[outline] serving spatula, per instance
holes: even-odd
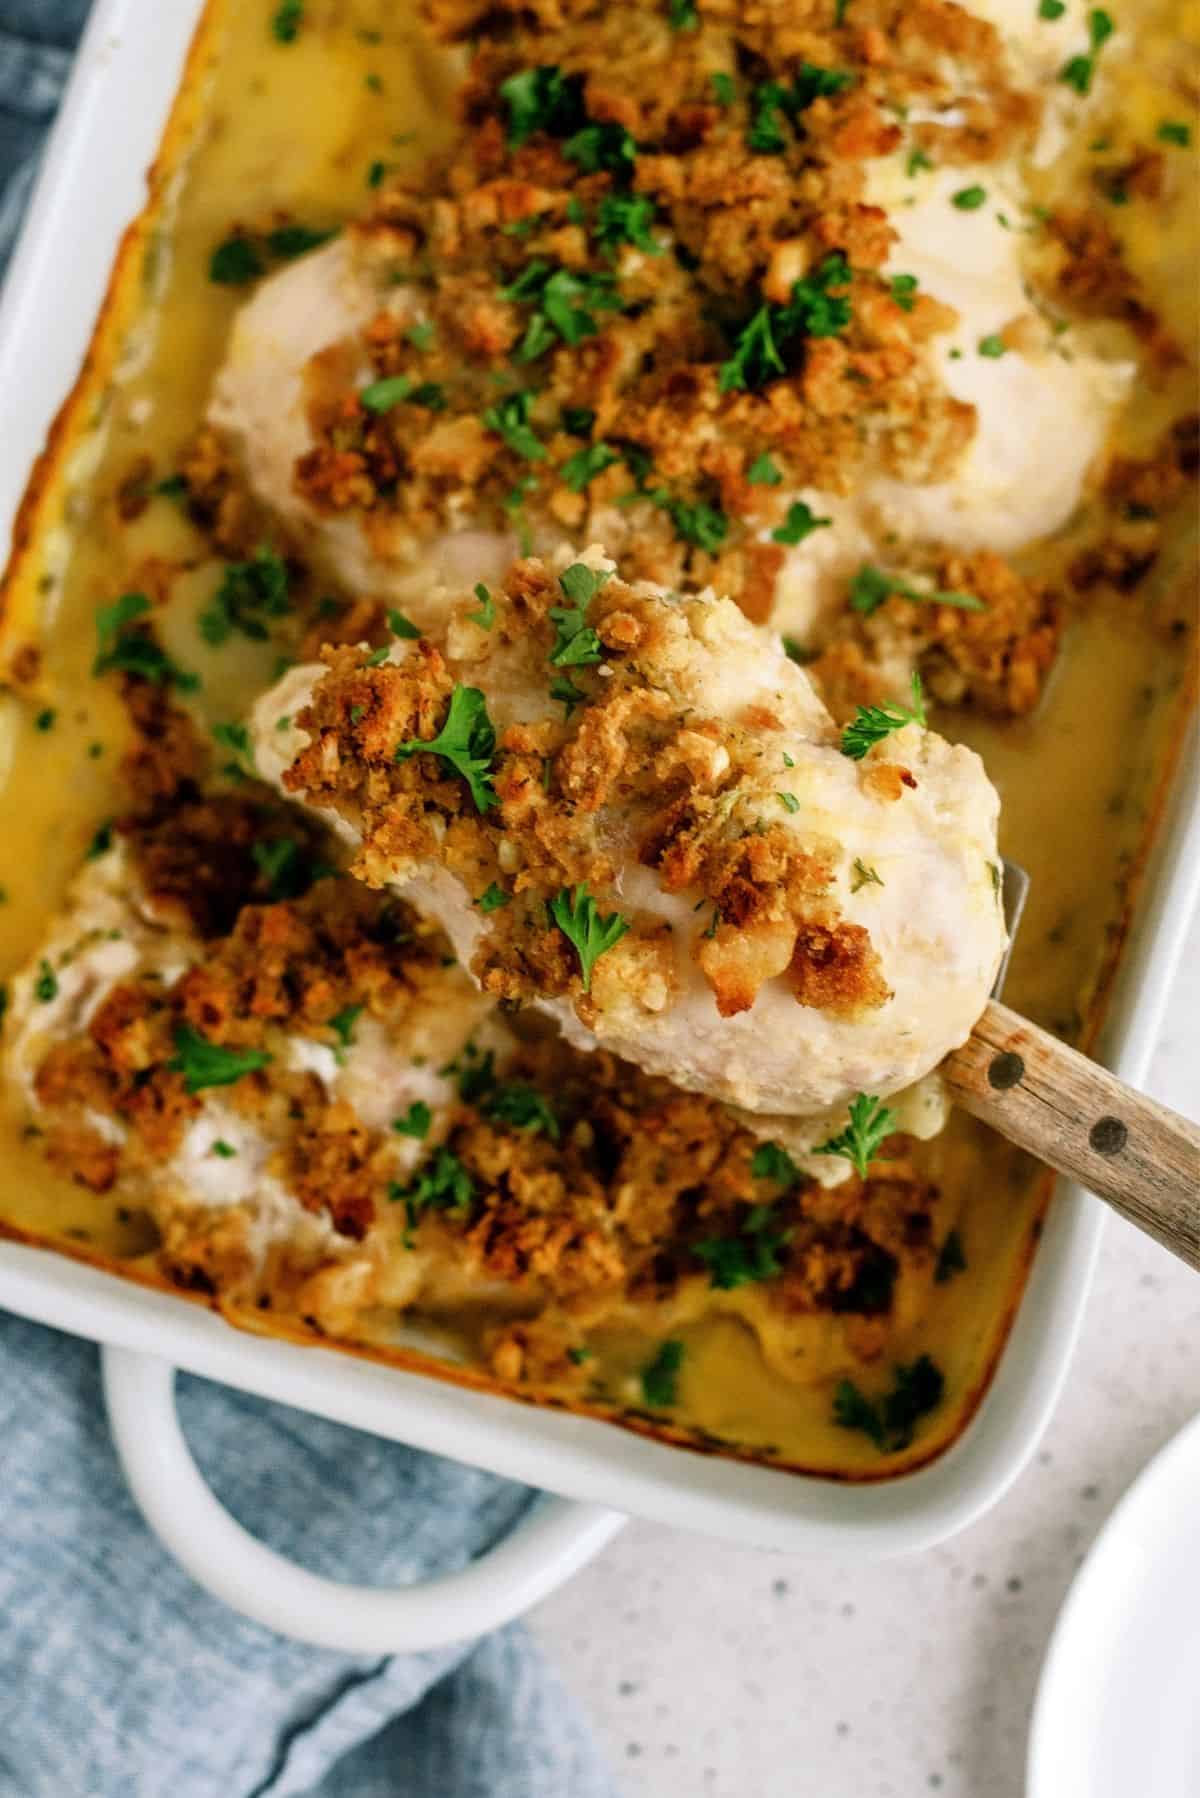
[[[1103,1068],[999,1002],[1008,962],[1006,953],[990,1001],[965,1044],[948,1057],[940,1069],[954,1101],[1009,1140],[1091,1191],[1196,1269],[1200,1270],[1200,1128],[1124,1084]],[[1002,894],[1011,950],[1029,887],[1029,875],[1014,864],[1005,861]]]

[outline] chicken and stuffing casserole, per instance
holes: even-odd
[[[1048,1177],[946,1106],[936,1068],[981,1012],[1006,947],[1000,855],[1026,864],[1034,889],[1008,992],[1036,1020],[1085,1045],[1098,1024],[1190,696],[1195,617],[1187,580],[1196,473],[1193,151],[1200,59],[1183,4],[1128,0],[1114,13],[1062,0],[453,0],[311,0],[281,8],[209,0],[140,222],[121,254],[92,355],[24,503],[1,613],[3,1228],[214,1306],[240,1327],[332,1344],[623,1423],[685,1445],[843,1477],[882,1477],[929,1459],[965,1426],[999,1355],[1048,1197]]]

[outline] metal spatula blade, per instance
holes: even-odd
[[[1017,863],[1004,859],[1002,863],[1001,901],[1008,935],[1008,945],[1000,963],[991,993],[992,999],[998,999],[1002,993],[1013,948],[1027,900],[1031,882],[1028,872]]]

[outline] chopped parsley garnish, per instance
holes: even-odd
[[[47,707],[38,712],[34,720],[34,728],[41,733],[47,733],[53,729],[57,716],[57,708]]]
[[[677,536],[683,541],[710,554],[716,553],[726,537],[729,527],[728,517],[719,509],[698,501],[687,501],[660,488],[648,492],[646,497],[670,516]]]
[[[615,946],[630,929],[629,921],[618,913],[601,916],[585,882],[576,886],[573,894],[565,887],[548,903],[552,920],[575,948],[579,961],[584,992],[590,991],[592,974],[596,961]]]
[[[637,152],[636,142],[626,128],[614,122],[589,123],[571,136],[563,146],[563,154],[578,165],[585,174],[606,172],[626,181],[632,174]]]
[[[816,517],[804,501],[797,501],[790,506],[784,524],[772,532],[773,541],[787,545],[797,545],[819,528],[828,527],[833,523],[829,517]]]
[[[384,161],[376,159],[368,167],[366,178],[366,183],[370,189],[375,189],[382,185],[387,173],[388,166]]]
[[[113,838],[113,827],[111,820],[99,825],[95,831],[85,855],[87,862],[97,859],[108,851],[111,846]]]
[[[720,391],[759,387],[773,376],[787,372],[781,348],[797,336],[820,338],[838,335],[850,322],[852,315],[849,299],[833,294],[830,289],[848,286],[852,277],[849,264],[840,252],[832,252],[808,275],[795,282],[787,306],[763,305],[752,316],[737,336],[732,356],[720,367],[719,383]]]
[[[481,912],[488,914],[511,903],[512,895],[508,893],[496,883],[492,882],[476,902]]]
[[[699,18],[694,0],[668,0],[668,18],[672,29],[678,31],[698,29]]]
[[[1189,125],[1183,121],[1164,120],[1157,127],[1156,134],[1157,140],[1180,147],[1188,147],[1191,143],[1191,130]]]
[[[816,652],[799,642],[795,637],[786,634],[781,637],[782,647],[789,660],[800,666],[809,666],[816,658]]]
[[[480,603],[480,610],[466,614],[468,619],[487,631],[494,627],[496,613],[494,596],[484,582],[477,582],[474,588],[474,595]]]
[[[861,1178],[865,1179],[872,1161],[880,1145],[895,1129],[898,1121],[896,1115],[886,1108],[879,1099],[860,1093],[850,1102],[848,1126],[812,1152],[817,1154],[841,1157],[849,1161]]]
[[[911,686],[913,704],[910,710],[897,702],[878,706],[859,706],[856,716],[844,729],[841,741],[841,752],[854,760],[861,760],[874,745],[910,723],[926,726],[927,721],[924,710],[920,677],[914,671]]]
[[[180,668],[151,635],[136,623],[152,611],[151,601],[142,593],[126,593],[110,605],[99,609],[96,615],[98,650],[91,669],[95,676],[114,671],[127,674],[161,685],[173,685],[181,691],[193,691],[200,686],[199,676]]]
[[[928,1355],[923,1354],[912,1364],[895,1366],[893,1390],[877,1399],[868,1398],[851,1380],[840,1380],[834,1392],[833,1421],[841,1427],[864,1432],[882,1452],[895,1452],[910,1446],[919,1419],[936,1408],[944,1395],[944,1379],[940,1370]]]
[[[591,234],[598,244],[611,247],[627,242],[652,255],[663,254],[663,245],[650,234],[656,218],[655,201],[648,195],[616,192],[606,195],[600,202]]]
[[[432,1120],[432,1113],[428,1104],[422,1101],[414,1101],[404,1116],[393,1119],[392,1130],[397,1134],[423,1141],[428,1133]]]
[[[543,1130],[551,1140],[557,1142],[560,1136],[560,1126],[556,1115],[543,1095],[524,1082],[499,1082],[483,1097],[479,1109],[491,1120],[509,1125],[513,1128],[533,1133]]]
[[[783,475],[769,454],[764,452],[753,461],[747,471],[747,482],[752,485],[776,486],[782,482]]]
[[[391,1201],[405,1203],[408,1227],[414,1227],[425,1210],[446,1210],[463,1213],[469,1210],[476,1196],[475,1185],[469,1173],[457,1156],[443,1145],[418,1171],[413,1180],[406,1187],[394,1182],[389,1185],[388,1196]]]
[[[984,205],[987,197],[986,189],[979,185],[973,185],[957,191],[951,198],[953,206],[962,211],[972,211],[977,210]]]
[[[362,1003],[350,1005],[344,1008],[327,1021],[327,1025],[338,1037],[342,1048],[349,1048],[352,1044],[355,1024],[365,1008]]]
[[[796,795],[789,791],[778,791],[776,796],[789,814],[795,814],[799,811],[800,803]]]
[[[500,436],[508,447],[526,460],[537,461],[545,458],[547,450],[528,423],[532,397],[528,390],[511,393],[487,409],[482,416],[483,425]]]
[[[389,629],[395,637],[406,640],[416,640],[420,638],[421,632],[418,627],[401,612],[395,609],[389,609],[387,613],[387,623]]]
[[[756,1146],[751,1161],[752,1178],[769,1180],[785,1188],[791,1188],[800,1182],[802,1176],[791,1156],[781,1144],[773,1141],[763,1141]]]
[[[217,722],[212,727],[212,736],[216,742],[253,766],[253,743],[247,726],[239,722]]]
[[[918,277],[910,274],[897,274],[891,278],[889,283],[891,298],[906,312],[912,313],[915,305],[915,298],[918,286]]]
[[[705,1238],[691,1245],[692,1253],[709,1267],[712,1287],[722,1290],[732,1290],[744,1285],[770,1279],[784,1271],[780,1253],[790,1239],[791,1231],[773,1229],[774,1207],[770,1205],[756,1205],[750,1208],[736,1236]]]
[[[235,630],[254,641],[266,641],[270,634],[266,620],[281,618],[291,611],[287,565],[279,554],[262,546],[248,562],[229,564],[211,604],[198,617],[200,635],[212,646],[222,646]]]
[[[385,414],[409,397],[412,391],[412,382],[409,376],[397,375],[376,380],[360,391],[358,398],[363,407],[376,414]]]
[[[236,286],[245,285],[259,278],[266,270],[260,251],[253,241],[241,235],[235,234],[216,246],[211,254],[209,264],[209,279],[216,284]]]
[[[217,1156],[218,1158],[227,1159],[236,1157],[238,1152],[233,1146],[223,1139],[215,1139],[210,1146],[210,1154]]]
[[[663,1342],[653,1360],[641,1370],[642,1395],[647,1403],[654,1406],[670,1406],[678,1399],[678,1377],[684,1358],[684,1344],[678,1340],[670,1339]]]
[[[1061,18],[1067,10],[1065,0],[1039,0],[1038,11],[1038,18],[1044,21],[1053,22]]]
[[[48,1003],[56,998],[59,988],[57,977],[48,960],[43,958],[39,963],[39,970],[33,986],[34,998],[41,1003]]]
[[[369,653],[366,657],[363,664],[363,668],[373,668],[380,667],[390,659],[390,645],[381,645]],[[351,714],[351,722],[356,724],[365,712],[365,706],[352,707]]]
[[[799,115],[819,98],[836,94],[853,84],[855,78],[850,72],[803,62],[791,88],[775,82],[762,83],[753,88],[751,95],[751,117],[745,140],[748,148],[759,154],[780,154],[786,150],[788,141],[783,130],[784,118],[795,126]]]
[[[912,602],[942,604],[969,611],[987,610],[985,602],[973,595],[955,590],[921,590],[897,575],[886,573],[871,564],[864,563],[857,572],[850,586],[850,601],[852,609],[868,617],[892,595]]]
[[[866,885],[877,885],[881,887],[885,884],[874,867],[864,863],[861,859],[856,857],[852,864],[852,872],[850,888],[852,894],[858,892]]]
[[[951,1229],[942,1242],[935,1267],[934,1278],[936,1283],[941,1284],[947,1283],[957,1274],[966,1270],[967,1263],[960,1235],[957,1229]]]
[[[189,1025],[180,1023],[174,1031],[175,1056],[166,1064],[168,1071],[183,1073],[186,1092],[190,1095],[210,1087],[230,1085],[251,1073],[261,1070],[271,1063],[273,1057],[265,1050],[235,1048],[212,1043]]]
[[[293,260],[330,240],[336,233],[331,229],[316,229],[295,223],[290,223],[275,228],[266,236],[266,244],[272,255],[282,260]]]
[[[989,334],[979,340],[977,347],[978,353],[985,358],[994,359],[1000,359],[1007,351],[1007,346],[998,334]]]
[[[559,472],[566,485],[574,492],[583,491],[590,482],[608,468],[622,459],[620,452],[607,443],[601,441],[589,445],[575,453],[563,463]]]
[[[304,17],[304,7],[303,0],[282,0],[272,19],[271,26],[272,34],[277,41],[283,44],[290,44],[296,40]]]
[[[570,1347],[567,1352],[568,1360],[574,1365],[578,1366],[584,1364],[593,1357],[593,1351],[585,1345]]]
[[[421,351],[428,349],[432,344],[436,334],[433,322],[426,320],[418,323],[408,328],[405,333],[407,341],[414,347]]]
[[[736,84],[730,75],[724,72],[719,71],[710,74],[710,82],[717,103],[724,107],[728,107],[734,103],[736,98]]]
[[[252,847],[254,863],[267,884],[267,898],[272,902],[295,899],[303,895],[315,881],[335,871],[323,863],[310,861],[301,844],[295,838],[285,837],[271,842],[255,842]]]
[[[569,136],[587,120],[583,100],[583,81],[579,76],[566,77],[557,66],[550,65],[523,70],[505,80],[499,90],[508,112],[508,145],[518,149],[533,133],[541,131],[553,136]]]
[[[549,694],[552,699],[563,704],[565,708],[565,718],[569,720],[577,706],[585,702],[587,697],[584,691],[573,684],[569,678],[564,676],[554,679],[549,689]]]
[[[558,341],[573,346],[599,332],[594,312],[621,310],[622,302],[614,276],[605,273],[575,272],[536,258],[501,294],[503,298],[532,304],[535,308],[515,357],[520,362],[534,362]]]
[[[549,616],[555,627],[556,639],[547,659],[553,667],[568,667],[594,665],[602,660],[600,640],[595,630],[586,624],[586,611],[592,600],[610,577],[610,570],[595,571],[584,563],[574,563],[563,572],[559,583],[565,597],[572,603],[568,606],[550,608]]]
[[[560,422],[563,430],[573,435],[585,437],[589,435],[595,422],[596,413],[591,408],[569,406],[562,409]]]
[[[1103,9],[1091,9],[1088,15],[1090,53],[1077,55],[1069,59],[1059,73],[1059,80],[1069,86],[1081,97],[1087,96],[1090,92],[1095,73],[1097,56],[1103,45],[1114,32],[1115,26],[1111,16]]]
[[[494,728],[488,715],[484,696],[477,688],[457,685],[452,693],[446,719],[438,736],[428,740],[413,738],[396,748],[394,760],[401,761],[417,753],[435,755],[447,761],[468,784],[477,811],[484,813],[498,802],[491,781],[491,769],[496,740]]]

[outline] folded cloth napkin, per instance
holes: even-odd
[[[478,1645],[411,1656],[363,1659],[299,1646],[243,1620],[195,1586],[146,1529],[124,1483],[107,1431],[95,1348],[20,1320],[0,1318],[0,1798],[466,1798],[615,1798],[615,1790],[585,1726],[525,1632],[514,1626]],[[343,1580],[394,1585],[462,1566],[507,1532],[533,1499],[528,1489],[200,1381],[183,1378],[178,1392],[182,1421],[206,1476],[224,1503],[253,1533],[314,1570]],[[32,182],[40,142],[56,108],[89,0],[0,0],[0,271],[5,265]]]

